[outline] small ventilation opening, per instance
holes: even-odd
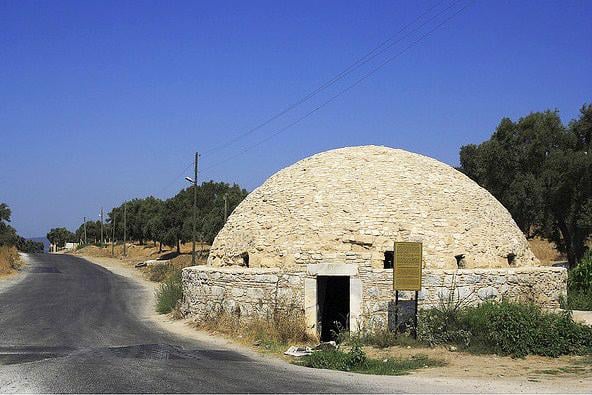
[[[507,259],[508,263],[510,266],[514,266],[515,265],[515,261],[516,255],[517,254],[511,253],[507,255]]]
[[[465,255],[463,254],[457,254],[459,255],[455,255],[455,257],[458,269],[459,268],[464,268],[465,266],[465,259],[464,261]]]
[[[248,267],[249,267],[249,254],[245,252],[241,255],[243,263],[243,266]]]
[[[385,251],[384,254],[384,269],[392,269],[394,265],[394,252],[392,251]]]

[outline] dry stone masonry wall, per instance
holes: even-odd
[[[268,317],[275,308],[290,307],[305,310],[305,279],[315,279],[315,275],[306,270],[285,272],[277,268],[253,268],[196,266],[183,269],[183,278],[184,297],[182,309],[186,315],[205,318],[220,311],[238,315],[243,318]],[[419,308],[435,307],[447,300],[452,292],[454,301],[462,300],[465,305],[475,305],[487,300],[508,300],[534,302],[546,308],[558,308],[561,296],[565,295],[567,272],[565,268],[538,267],[534,268],[437,270],[424,270],[423,289],[419,293]],[[388,319],[390,305],[394,299],[392,283],[392,270],[382,269],[360,268],[356,276],[361,280],[361,325],[385,325]]]
[[[239,267],[217,268],[206,266],[195,266],[183,269],[182,277],[184,296],[182,311],[186,314],[205,318],[211,314],[215,314],[222,311],[244,317],[265,317],[272,312],[275,308],[294,307],[298,308],[304,299],[304,284],[305,272],[282,272],[276,268],[270,268],[248,269]]]

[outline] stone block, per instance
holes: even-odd
[[[494,300],[498,298],[499,294],[498,290],[495,288],[490,286],[488,287],[482,288],[477,291],[478,297],[482,300]]]

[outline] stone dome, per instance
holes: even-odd
[[[394,241],[417,241],[423,243],[424,267],[432,269],[454,269],[460,265],[469,268],[483,268],[539,265],[524,236],[506,209],[488,192],[459,171],[432,158],[398,149],[378,146],[362,146],[329,150],[304,159],[276,173],[246,197],[230,216],[211,247],[208,264],[215,266],[238,265],[253,267],[282,267],[288,269],[297,265],[316,263],[355,263],[382,269],[386,251],[392,251]]]

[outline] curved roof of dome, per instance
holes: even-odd
[[[463,256],[466,267],[500,267],[537,265],[538,261],[531,252],[525,238],[506,209],[488,192],[459,171],[434,159],[402,150],[376,146],[361,146],[331,150],[308,157],[276,173],[251,193],[234,211],[212,245],[208,263],[214,265],[243,264],[245,254],[249,255],[249,266],[269,267],[311,263],[371,262],[376,267],[381,267],[385,251],[392,250],[394,241],[419,241],[423,243],[424,266],[428,268],[457,268],[457,257]]]

